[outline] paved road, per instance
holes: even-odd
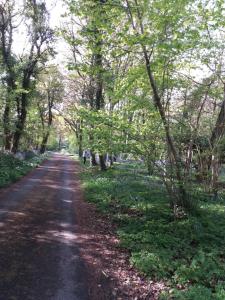
[[[74,204],[76,197],[76,188],[77,184],[74,178],[74,164],[69,157],[58,155],[54,156],[30,174],[9,188],[0,191],[0,300],[29,300],[33,299],[42,300],[87,300],[91,299],[88,295],[88,285],[85,266],[79,254],[79,249],[76,243],[76,222],[74,214]]]

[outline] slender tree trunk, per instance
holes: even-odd
[[[10,151],[11,147],[11,141],[12,137],[11,132],[9,127],[10,125],[10,116],[9,118],[10,110],[10,106],[7,102],[4,111],[3,119],[4,135],[4,142],[5,150]]]
[[[153,91],[155,105],[158,110],[162,120],[164,127],[168,148],[171,153],[174,163],[175,171],[178,185],[179,195],[180,193],[179,202],[177,205],[184,207],[190,206],[187,200],[187,194],[184,185],[184,179],[182,175],[182,162],[176,149],[173,139],[171,135],[169,126],[165,113],[164,109],[162,105],[161,100],[159,96],[153,75],[151,70],[150,63],[147,52],[145,47],[143,45],[143,51],[145,59],[146,64],[146,68],[149,79],[150,85]]]
[[[79,143],[78,148],[79,156],[81,159],[83,152],[82,139],[82,135],[80,135],[79,139]]]
[[[147,159],[147,165],[148,175],[151,176],[153,175],[154,171],[153,165],[152,161]]]
[[[83,152],[83,137],[82,132],[81,130],[77,128],[77,127],[76,125],[75,133],[78,146],[78,154],[80,158],[82,158]]]
[[[40,153],[42,154],[45,153],[46,149],[49,136],[50,132],[48,131],[47,133],[43,135],[42,141],[40,149]]]
[[[225,131],[225,82],[224,85],[224,99],[222,104],[221,107],[216,123],[212,132],[212,133],[210,140],[211,146],[213,149],[216,145],[218,141],[223,135]]]
[[[78,147],[79,157],[81,158],[83,154],[83,136],[82,123],[84,122],[80,121],[80,125],[78,126],[77,127],[77,137]]]
[[[98,72],[96,76],[96,83],[97,87],[96,88],[95,103],[95,107],[97,111],[102,109],[103,108],[104,108],[103,86],[103,62],[102,47],[103,43],[101,35],[101,33],[96,27],[96,38],[97,36],[96,50],[94,63],[98,70]],[[105,154],[101,153],[99,156],[101,170],[103,171],[107,170],[107,169],[105,161]],[[102,0],[98,1],[103,5],[106,1],[107,0]]]
[[[16,126],[16,130],[14,134],[13,140],[12,153],[16,153],[18,151],[19,147],[19,145],[22,134],[25,122],[24,117],[20,119],[17,122]]]
[[[101,171],[106,171],[107,169],[105,161],[105,155],[99,155],[100,165]]]
[[[211,170],[212,174],[211,175],[211,187],[213,192],[216,193],[216,188],[218,183],[219,169],[219,162],[218,158],[214,155],[212,155]]]
[[[6,102],[3,115],[3,122],[4,144],[4,149],[10,151],[11,147],[12,137],[12,133],[10,127],[10,119],[11,103],[12,91],[16,89],[15,79],[14,62],[12,58],[12,53],[13,31],[14,27],[13,26],[13,20],[14,16],[13,12],[15,7],[10,5],[6,10],[4,4],[0,5],[0,41],[1,45],[0,49],[1,57],[1,66],[6,74],[7,91],[6,98]]]
[[[58,145],[58,149],[60,152],[61,149],[62,139],[61,135],[59,135]]]
[[[16,129],[14,134],[13,141],[12,152],[15,153],[18,151],[20,141],[25,125],[27,113],[27,95],[23,93],[21,96],[17,101],[21,101],[21,108],[17,116]],[[19,107],[19,102],[18,105]]]
[[[12,142],[12,139],[13,133],[10,127],[10,114],[11,110],[12,96],[13,92],[16,88],[15,79],[15,75],[11,65],[10,62],[7,62],[7,70],[8,74],[7,85],[7,89],[6,102],[4,110],[3,119],[3,126],[4,134],[5,150],[11,151]]]
[[[94,152],[93,151],[89,151],[91,152],[91,165],[93,166],[97,166],[98,165],[96,160],[96,156]]]
[[[210,185],[211,189],[215,195],[216,198],[218,183],[219,171],[221,156],[221,152],[219,148],[220,139],[224,136],[225,130],[225,82],[223,88],[224,96],[224,98],[221,107],[215,126],[214,126],[210,140],[210,145],[212,150],[212,154],[208,157],[208,168],[209,172],[211,169],[211,174]]]
[[[114,158],[113,160],[114,155],[113,154],[109,155],[110,165],[111,166],[113,166],[114,162]]]

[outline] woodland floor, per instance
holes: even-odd
[[[156,299],[159,292],[162,288],[161,283],[148,282],[137,273],[128,263],[129,254],[118,246],[119,241],[114,233],[114,227],[107,217],[102,217],[96,210],[94,205],[85,202],[81,189],[79,179],[80,168],[79,163],[66,156],[56,154],[18,182],[0,191],[0,300],[26,300],[30,299],[83,300],[89,299],[94,300],[109,299]]]

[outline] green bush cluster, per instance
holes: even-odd
[[[174,289],[169,292],[163,292],[160,297],[160,300],[170,300],[174,299],[179,300],[224,300],[225,298],[225,290],[223,286],[219,285],[217,285],[214,291],[214,293],[211,289],[201,285],[192,285],[194,286],[190,286],[186,289],[182,290],[178,290]]]
[[[163,299],[219,299],[225,299],[225,205],[225,201],[221,198],[219,203],[209,199],[200,202],[201,210],[199,215],[186,217],[180,220],[175,220],[169,207],[166,193],[158,179],[149,176],[142,170],[134,175],[134,168],[118,165],[103,174],[92,168],[84,170],[83,177],[87,200],[94,202],[101,211],[111,215],[112,219],[117,222],[119,235],[121,240],[121,246],[130,250],[131,256],[131,263],[147,276],[155,280],[163,280],[170,289],[169,294],[164,294]]]
[[[0,187],[3,187],[17,180],[21,177],[28,173],[31,169],[37,166],[43,160],[45,156],[41,155],[42,156],[35,156],[29,159],[25,160],[21,160],[17,158],[10,154],[0,153]]]

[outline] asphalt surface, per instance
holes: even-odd
[[[89,292],[89,286],[87,278],[87,271],[79,253],[79,247],[76,241],[76,220],[75,216],[76,184],[74,186],[74,164],[71,158],[64,156],[55,154],[55,155],[20,181],[6,189],[0,190],[0,300],[29,300],[33,299],[42,300],[87,300],[91,299]]]

